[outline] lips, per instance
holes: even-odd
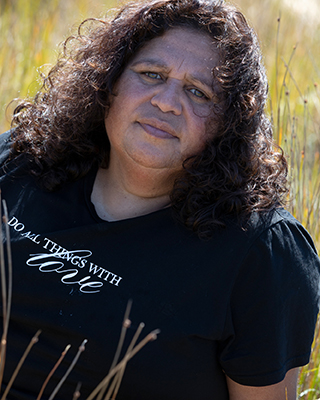
[[[166,123],[155,120],[150,120],[146,121],[140,121],[139,123],[144,130],[150,135],[158,138],[167,139],[177,139],[177,136],[175,132],[172,128],[171,126]]]

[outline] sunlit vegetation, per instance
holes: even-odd
[[[270,84],[270,96],[268,111],[273,122],[275,139],[284,149],[288,157],[291,191],[287,207],[308,229],[320,250],[320,222],[319,214],[320,192],[320,85],[320,58],[319,54],[320,40],[320,24],[319,20],[320,6],[316,0],[305,2],[301,0],[234,0],[247,17],[259,35]],[[75,30],[77,25],[86,17],[101,17],[112,7],[116,5],[115,1],[91,0],[0,0],[0,129],[2,133],[9,128],[13,104],[6,108],[12,99],[19,97],[32,96],[40,86],[39,72],[46,72],[55,60],[59,51],[58,44]],[[320,399],[320,340],[318,329],[310,364],[300,372],[299,398],[306,400]]]

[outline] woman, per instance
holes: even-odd
[[[88,338],[87,348],[60,393],[63,399],[70,398],[79,380],[83,382],[82,395],[86,396],[100,381],[110,366],[127,299],[133,299],[132,332],[142,319],[150,329],[161,328],[159,339],[129,362],[117,399],[232,399],[294,399],[298,367],[308,362],[318,308],[319,260],[310,236],[295,219],[281,208],[286,192],[286,162],[281,150],[273,143],[271,126],[264,110],[267,93],[267,83],[256,36],[240,12],[221,1],[170,0],[127,4],[112,20],[87,21],[88,31],[81,26],[77,36],[66,40],[64,54],[45,79],[44,86],[32,102],[23,102],[15,109],[12,131],[2,136],[2,194],[8,204],[14,264],[14,292],[10,338],[14,346],[8,349],[7,377],[34,330],[41,328],[43,338],[35,348],[11,392],[13,399],[34,398],[58,354],[70,340],[75,345]],[[60,377],[58,372],[47,388],[48,395]]]

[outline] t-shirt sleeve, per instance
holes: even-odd
[[[10,131],[5,132],[0,135],[0,167],[3,165],[8,158],[10,154],[11,140],[11,138],[12,130],[8,130]]]
[[[225,373],[232,379],[240,384],[252,386],[263,386],[273,384],[282,380],[288,370],[308,363],[311,349],[319,305],[319,259],[309,234],[294,218],[277,223],[262,233],[253,243],[244,259],[233,289],[229,310],[229,317],[226,322],[227,330],[231,333],[221,346],[220,362]]]
[[[12,148],[14,129],[12,129],[6,132],[5,132],[0,135],[0,186],[9,177],[10,181],[21,174],[23,175],[29,173],[30,165],[30,159],[26,153],[22,153],[15,156],[11,158]]]

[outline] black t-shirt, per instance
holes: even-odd
[[[156,341],[150,343],[128,362],[117,400],[228,400],[228,394],[224,372],[239,384],[258,386],[273,384],[283,379],[287,370],[308,363],[318,308],[319,284],[319,261],[311,238],[302,226],[286,211],[278,210],[263,216],[253,215],[247,229],[243,230],[234,223],[216,231],[211,240],[204,241],[175,222],[169,208],[143,216],[115,222],[105,222],[98,217],[90,200],[96,170],[92,170],[85,178],[66,184],[58,191],[51,193],[40,190],[33,177],[25,172],[28,168],[27,157],[22,156],[4,166],[0,180],[2,197],[7,202],[13,254],[13,302],[4,382],[8,379],[32,336],[38,329],[42,330],[39,341],[33,348],[19,374],[8,399],[35,399],[43,382],[68,343],[73,346],[49,383],[43,399],[47,398],[68,367],[83,340],[88,339],[85,350],[56,398],[71,399],[78,382],[82,382],[82,398],[86,398],[109,370],[118,342],[127,300],[132,299],[131,322],[124,345],[125,350],[140,322],[146,323],[142,336],[159,327],[161,331]],[[1,136],[2,164],[8,156],[7,133]]]

